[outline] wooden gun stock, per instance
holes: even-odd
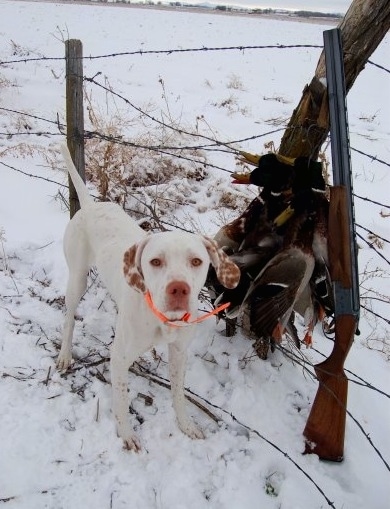
[[[344,453],[344,443],[348,386],[348,381],[343,369],[344,363],[350,348],[356,328],[356,319],[351,315],[341,315],[336,319],[335,328],[336,335],[333,350],[329,357],[323,362],[314,366],[319,385],[304,432],[306,439],[306,453],[315,453],[322,459],[334,461],[342,461]]]

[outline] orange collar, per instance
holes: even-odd
[[[184,314],[182,318],[172,321],[167,318],[154,304],[150,293],[149,291],[144,294],[145,300],[150,309],[160,321],[166,325],[173,327],[182,327],[198,323],[216,314],[230,306],[230,301],[229,303],[225,303],[220,306],[216,308],[212,311],[205,314],[200,317],[190,321],[191,316],[188,312]],[[183,323],[177,323],[179,322],[185,322]]]

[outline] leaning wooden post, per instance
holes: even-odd
[[[85,181],[84,133],[83,98],[83,74],[82,51],[82,44],[80,40],[71,39],[65,42],[66,70],[66,111],[67,133],[67,144],[74,163],[81,177]],[[80,206],[76,191],[70,178],[69,179],[69,197],[70,219],[80,208]]]

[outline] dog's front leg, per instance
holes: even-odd
[[[204,434],[188,416],[185,407],[184,384],[184,379],[187,357],[187,341],[179,340],[169,344],[169,369],[173,402],[173,406],[175,411],[178,424],[181,431],[191,438],[204,438]]]
[[[129,407],[128,384],[128,371],[129,367],[133,362],[126,357],[124,350],[122,338],[116,335],[111,352],[111,374],[112,396],[112,408],[115,418],[117,426],[117,433],[123,440],[125,448],[136,452],[140,451],[141,447],[138,439],[134,433],[129,420]]]

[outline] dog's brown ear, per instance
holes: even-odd
[[[234,289],[238,284],[241,276],[240,270],[235,263],[232,262],[223,250],[219,248],[217,243],[213,240],[207,237],[203,237],[203,241],[209,255],[211,263],[216,271],[217,277],[221,284],[228,289]]]
[[[124,253],[123,262],[123,270],[125,278],[129,286],[142,293],[146,293],[146,287],[142,272],[140,265],[140,258],[146,241],[142,241],[140,244],[136,244],[132,246]]]

